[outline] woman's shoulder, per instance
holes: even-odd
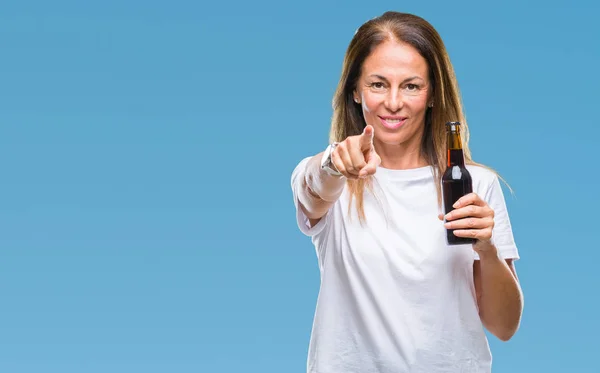
[[[491,182],[498,178],[497,172],[492,168],[486,165],[480,164],[469,164],[465,166],[473,178],[484,180]]]

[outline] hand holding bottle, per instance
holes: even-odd
[[[467,237],[489,242],[492,236],[492,232],[494,225],[494,211],[490,206],[475,193],[471,193],[459,199],[453,206],[453,210],[444,216],[440,215],[441,220],[445,220],[445,228],[454,230],[454,234],[459,237]]]

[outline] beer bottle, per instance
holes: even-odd
[[[447,167],[442,177],[442,185],[444,209],[446,214],[453,210],[453,204],[461,197],[472,192],[472,178],[465,165],[462,143],[460,132],[460,122],[446,122],[447,144]],[[447,243],[450,245],[473,244],[477,240],[473,238],[458,237],[453,234],[454,229],[447,229]]]

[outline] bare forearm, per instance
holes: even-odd
[[[345,182],[345,178],[341,177],[332,176],[328,174],[321,169],[320,163],[323,153],[319,153],[310,159],[306,167],[302,184],[302,188],[299,192],[299,200],[304,209],[307,216],[312,219],[320,219],[337,200],[340,196],[343,190]]]
[[[479,302],[480,314],[483,323],[487,329],[501,340],[506,341],[510,339],[518,329],[520,323],[523,307],[523,299],[521,289],[518,280],[511,270],[506,261],[498,257],[495,248],[489,254],[483,255],[480,254],[480,260],[481,298]]]

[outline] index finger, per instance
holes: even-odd
[[[486,206],[486,202],[481,199],[476,193],[470,193],[460,198],[456,201],[452,207],[454,208],[458,208],[472,204],[483,207]]]
[[[371,149],[373,140],[374,133],[374,129],[371,125],[367,125],[361,135],[359,143],[360,143],[361,150],[365,151]]]

